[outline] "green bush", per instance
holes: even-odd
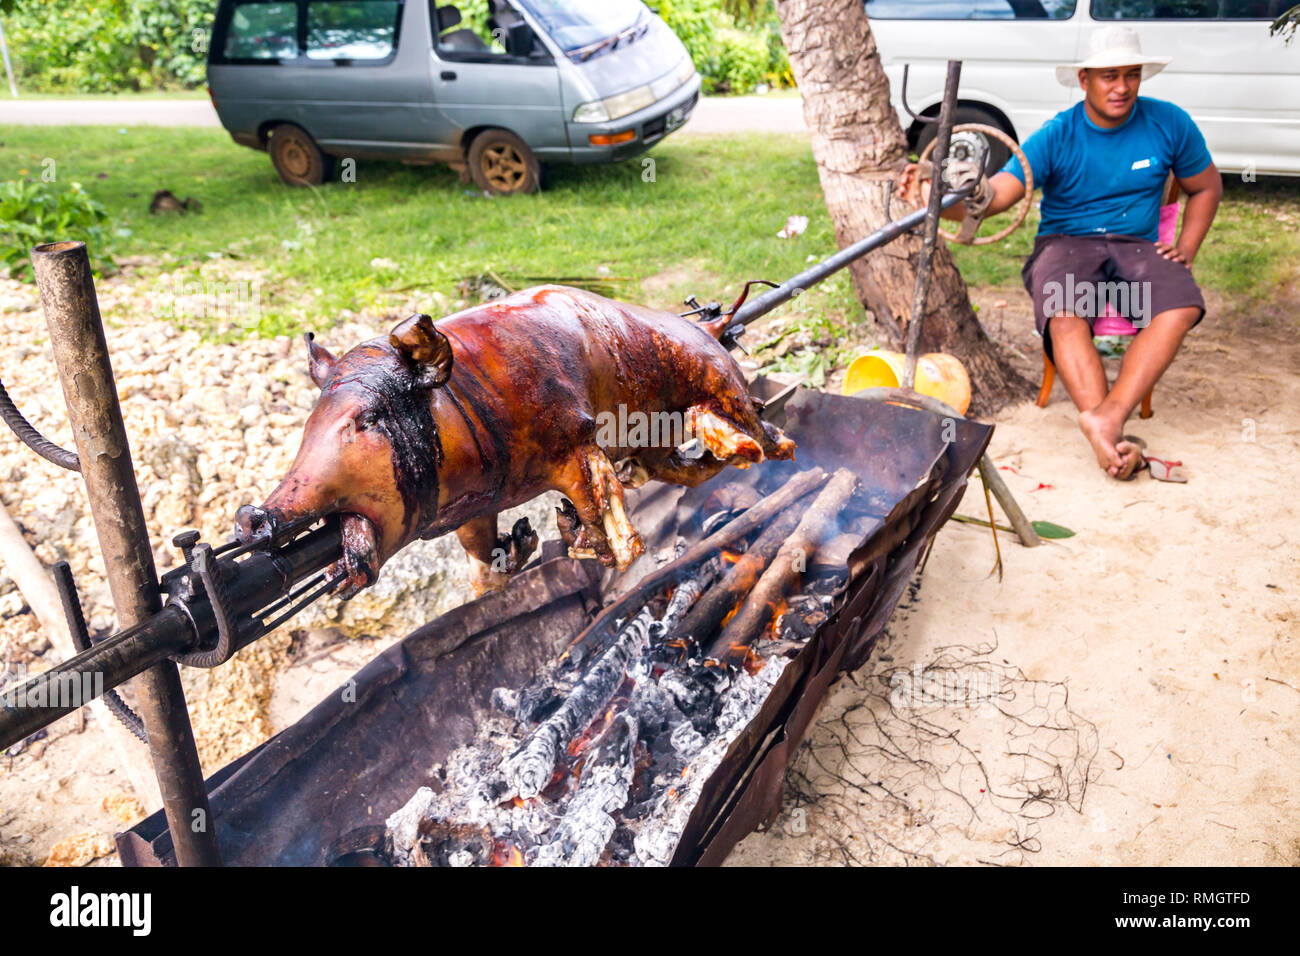
[[[751,3],[717,0],[661,0],[659,14],[682,41],[701,75],[706,93],[749,93],[762,82],[774,87],[794,85],[780,30],[773,0],[757,0]]]
[[[766,77],[769,60],[769,50],[766,38],[762,35],[730,28],[719,30],[719,45],[717,73],[715,77],[715,89],[719,92],[744,92],[753,90]]]
[[[57,0],[17,0],[5,23],[15,67],[25,87],[45,92],[106,92],[200,86],[204,81],[207,46],[215,4],[210,0],[102,0],[89,4],[71,4]]]
[[[97,0],[90,4],[69,3],[65,0],[10,0],[12,8],[5,21],[15,67],[25,88],[43,92],[104,92],[197,87],[204,83],[207,51],[215,0]],[[762,82],[774,87],[794,85],[773,0],[660,0],[659,14],[681,38],[703,79],[705,92],[749,93]],[[463,24],[487,39],[488,0],[460,0]]]
[[[110,253],[112,238],[106,208],[86,193],[80,183],[74,182],[65,190],[43,181],[12,180],[0,184],[0,258],[10,277],[30,280],[30,250],[36,245],[51,241],[78,240],[87,243],[95,272],[100,275],[115,268]]]

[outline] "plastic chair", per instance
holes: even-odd
[[[1158,235],[1161,242],[1172,246],[1176,237],[1179,208],[1178,200],[1180,189],[1172,172],[1167,181],[1163,204],[1161,208]],[[1114,336],[1133,337],[1139,331],[1127,318],[1120,316],[1111,303],[1107,303],[1104,311],[1093,325],[1094,338],[1102,336]],[[1047,405],[1055,380],[1055,366],[1044,351],[1044,374],[1036,405],[1041,408]],[[1152,405],[1153,388],[1142,398],[1140,417],[1145,420],[1153,416]]]

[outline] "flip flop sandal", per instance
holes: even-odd
[[[1182,470],[1183,462],[1162,459],[1151,456],[1144,456],[1144,463],[1151,478],[1156,480],[1179,483],[1187,483],[1188,479]]]

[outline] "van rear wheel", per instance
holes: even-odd
[[[285,123],[273,128],[269,138],[268,149],[275,169],[285,183],[294,186],[319,185],[329,180],[333,172],[333,159],[322,152],[310,135],[300,127]]]
[[[472,141],[468,157],[469,171],[479,189],[498,195],[528,194],[537,192],[541,179],[540,164],[531,150],[519,137],[505,130],[486,130]]]
[[[985,172],[990,176],[1001,170],[1012,153],[1002,142],[980,134],[975,134],[971,143],[963,143],[958,146],[956,151],[961,159],[973,159],[978,157],[964,155],[964,151],[972,145],[976,145],[977,151],[985,151],[990,153]],[[999,129],[1015,140],[1014,133],[994,115],[982,108],[971,106],[959,106],[954,112],[954,125],[984,125]],[[937,124],[931,123],[923,126],[917,140],[916,149],[919,156],[937,136]]]

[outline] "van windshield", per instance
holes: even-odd
[[[554,41],[567,53],[609,40],[639,23],[646,9],[640,0],[518,0],[531,13]]]

